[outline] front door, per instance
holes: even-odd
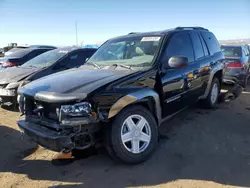
[[[163,117],[166,117],[179,111],[188,105],[189,105],[190,101],[198,97],[198,89],[201,85],[201,81],[199,75],[200,64],[195,61],[193,48],[190,37],[189,33],[190,32],[186,31],[181,33],[175,34],[171,37],[169,42],[164,51],[163,58],[162,56],[161,62],[166,64],[171,57],[176,56],[182,56],[187,57],[189,62],[188,66],[181,68],[169,68],[165,73],[161,75],[161,82],[163,90],[163,96],[164,100],[163,109]],[[190,90],[194,95],[190,97]]]

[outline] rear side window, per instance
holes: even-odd
[[[165,51],[163,57],[163,62],[168,62],[169,59],[174,56],[182,56],[187,57],[189,62],[193,62],[194,61],[194,57],[193,48],[190,37],[188,33],[182,33],[174,35],[172,38],[171,38],[166,50]]]
[[[209,32],[201,32],[201,34],[205,41],[208,47],[208,49],[210,53],[210,55],[214,55],[213,54],[220,51],[220,46],[217,40],[213,34]]]
[[[198,34],[194,32],[191,32],[190,34],[193,44],[193,46],[195,54],[195,58],[196,60],[201,58],[204,57],[203,47],[202,46],[201,41]]]
[[[205,56],[208,56],[209,54],[207,46],[204,40],[201,36],[199,36],[202,44]]]

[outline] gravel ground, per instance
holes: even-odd
[[[117,164],[109,158],[104,150],[99,150],[97,154],[88,157],[74,162],[65,166],[56,166],[51,164],[51,160],[55,153],[39,147],[34,143],[25,139],[21,139],[16,122],[19,117],[19,113],[10,111],[5,109],[0,109],[0,145],[2,149],[0,157],[0,176],[1,188],[10,187],[24,187],[28,188],[57,187],[67,188],[80,187],[102,188],[106,187],[110,188],[135,187],[158,187],[165,188],[196,187],[202,187],[206,188],[211,187],[250,187],[250,89],[247,90],[237,100],[227,103],[220,104],[216,110],[205,110],[197,108],[188,109],[162,125],[160,133],[162,138],[157,150],[151,159],[139,165],[132,166]]]

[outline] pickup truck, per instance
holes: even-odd
[[[19,99],[20,109],[26,118],[18,121],[19,128],[33,140],[44,147],[53,151],[80,150],[95,146],[99,143],[104,143],[110,156],[118,161],[130,164],[136,164],[148,159],[157,147],[159,139],[159,126],[167,119],[200,100],[205,108],[214,108],[217,102],[222,82],[224,63],[224,58],[217,40],[213,33],[202,27],[179,27],[162,31],[142,33],[132,33],[106,41],[86,63],[85,65],[77,69],[69,70],[47,76],[19,88]]]

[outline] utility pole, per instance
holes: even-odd
[[[76,39],[76,46],[78,46],[78,39],[77,26],[77,21],[75,21],[75,25]]]

